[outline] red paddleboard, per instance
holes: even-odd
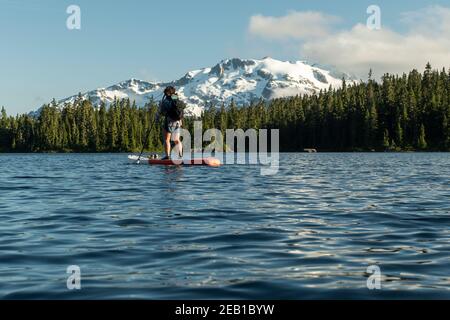
[[[220,160],[219,160],[215,158],[200,158],[200,159],[178,160],[169,160],[153,159],[149,159],[148,162],[151,165],[200,165],[207,166],[218,167],[221,165]]]
[[[169,166],[174,165],[194,165],[205,166],[218,167],[222,164],[219,159],[211,157],[205,158],[190,159],[182,160],[171,160],[151,159],[147,157],[140,157],[131,154],[128,158],[129,162],[133,164],[140,164],[161,165],[165,165]]]

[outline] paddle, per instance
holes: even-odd
[[[143,145],[139,156],[137,162],[136,160],[136,164],[140,164],[140,159],[144,151],[146,145],[147,145],[150,134],[153,129],[154,126],[157,121],[156,118],[152,123],[146,135],[144,144]]]

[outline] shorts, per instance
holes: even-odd
[[[182,121],[180,120],[176,121],[172,121],[171,119],[166,118],[164,124],[164,130],[172,134],[178,134],[182,125]]]

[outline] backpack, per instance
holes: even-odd
[[[181,100],[177,99],[170,99],[172,98],[168,99],[171,101],[171,106],[168,110],[167,112],[167,116],[171,119],[175,121],[179,121],[179,120],[183,119],[184,113],[185,105]]]

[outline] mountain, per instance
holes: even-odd
[[[160,101],[165,87],[171,85],[177,88],[179,95],[188,105],[187,113],[199,115],[206,105],[213,104],[229,103],[233,99],[238,105],[250,103],[261,98],[267,99],[315,93],[322,89],[326,89],[330,87],[336,88],[341,86],[343,76],[352,83],[351,76],[344,74],[339,74],[334,71],[328,71],[301,61],[291,62],[278,60],[267,57],[261,60],[245,59],[247,60],[237,58],[224,60],[211,68],[205,68],[188,72],[180,79],[170,82],[148,82],[135,79],[131,79],[109,87],[97,89],[83,94],[83,98],[91,100],[94,105],[98,105],[102,102],[109,104],[116,98],[128,98],[135,101],[137,105],[142,106],[152,98]],[[59,101],[59,105],[68,102],[72,102],[78,97],[76,95]]]

